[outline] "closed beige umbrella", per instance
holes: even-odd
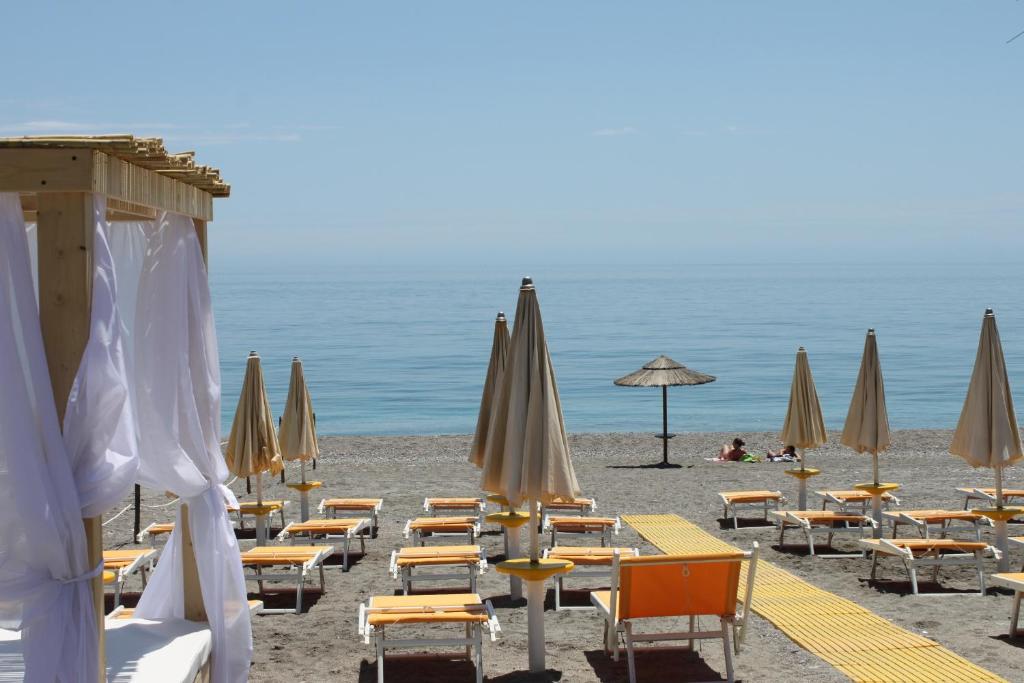
[[[319,486],[319,482],[306,482],[306,462],[319,456],[314,413],[310,395],[305,381],[302,363],[298,357],[294,357],[291,366],[289,388],[279,430],[279,442],[282,456],[285,461],[299,461],[301,481],[298,485],[288,485],[300,491],[300,517],[303,522],[309,520],[309,490]]]
[[[479,409],[478,420],[471,447],[469,461],[479,468],[483,468],[485,445],[497,391],[504,373],[510,340],[506,318],[503,312],[499,312],[495,322],[492,348]]]
[[[873,531],[874,538],[881,538],[882,506],[882,497],[886,492],[898,489],[896,484],[880,484],[878,454],[890,446],[890,435],[881,367],[877,347],[875,331],[869,328],[866,336],[864,350],[858,376],[840,442],[860,453],[870,453],[872,457],[873,480],[871,484],[857,484],[856,488],[872,493],[872,514],[877,525]]]
[[[890,433],[885,398],[883,378],[877,347],[875,331],[870,328],[866,336],[864,350],[858,376],[840,442],[860,453],[871,453],[873,462],[873,483],[879,485],[878,454],[886,450],[890,444]]]
[[[786,472],[800,480],[799,510],[806,510],[806,478],[820,473],[819,471],[805,466],[806,450],[815,448],[825,444],[828,440],[821,409],[805,349],[800,347],[797,353],[789,403],[783,428],[779,438],[784,445],[791,445],[801,450],[801,467],[797,470],[790,470]]]
[[[1000,571],[1009,571],[1009,560],[1007,549],[1007,520],[1024,509],[1004,506],[1002,491],[1002,468],[1024,457],[999,335],[993,311],[987,308],[984,316],[979,344],[974,367],[966,398],[950,448],[950,452],[961,457],[974,467],[988,467],[994,469],[996,484],[996,509],[977,511],[993,519],[996,529],[996,544],[1002,554],[999,564]]]
[[[262,507],[262,473],[268,471],[275,475],[284,468],[269,401],[267,397],[259,355],[255,352],[251,352],[248,359],[241,392],[231,430],[225,455],[229,470],[238,477],[256,476],[257,505]],[[262,545],[265,541],[265,515],[257,515],[257,543]]]
[[[523,278],[504,374],[493,410],[485,447],[482,485],[484,489],[504,496],[512,506],[518,506],[525,501],[529,510],[530,560],[510,560],[497,566],[497,571],[520,577],[527,582],[529,646],[529,663],[531,672],[544,671],[544,579],[561,570],[571,568],[572,564],[539,559],[537,503],[578,496],[580,491],[572,465],[554,372],[546,342],[540,310],[532,280]]]

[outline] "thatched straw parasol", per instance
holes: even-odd
[[[503,312],[498,312],[495,323],[491,354],[482,394],[477,424],[472,443],[469,459],[477,468],[482,468],[484,461],[484,452],[493,408],[502,378],[504,374],[510,339],[506,318]]]
[[[1007,520],[1021,513],[1024,509],[1004,506],[1002,487],[1002,471],[1004,467],[1024,458],[1001,342],[992,309],[986,309],[973,372],[963,408],[949,451],[961,457],[974,467],[988,467],[994,469],[996,488],[996,508],[975,510],[992,520],[996,528],[996,545],[1002,554],[998,569],[1003,572],[1009,570],[1009,557],[1007,551]]]
[[[667,387],[672,386],[685,386],[705,384],[715,381],[716,377],[708,375],[689,369],[664,355],[660,355],[637,371],[615,380],[614,385],[636,387],[661,387],[663,402],[663,432],[657,436],[663,440],[663,466],[668,466],[668,442],[675,434],[668,434],[668,398]]]

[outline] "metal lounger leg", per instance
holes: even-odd
[[[476,651],[475,667],[476,669],[476,683],[483,683],[483,646],[482,627],[478,622],[474,626],[474,636]]]
[[[556,611],[561,610],[561,602],[560,597],[563,584],[562,581],[563,577],[559,575],[555,577],[555,607]]]
[[[912,591],[914,595],[918,595],[918,586],[916,570],[913,563],[912,557],[909,561],[905,560],[904,559],[904,563],[908,570],[911,579]]]
[[[343,554],[343,572],[347,572],[349,568],[349,552],[351,537],[350,539],[350,534],[346,533],[344,541]]]
[[[324,566],[322,562],[318,566],[319,571],[320,587],[321,594],[325,593],[325,585]]]
[[[979,581],[979,595],[985,595],[986,589],[984,569],[980,550],[975,550],[975,561],[978,579]]]
[[[476,574],[473,570],[472,566],[469,567],[470,585],[470,593],[477,593],[477,578]]]
[[[377,655],[377,677],[378,683],[384,683],[384,659],[385,651],[383,639],[384,639],[384,635],[383,631],[378,631],[376,634],[375,640]]]
[[[1022,597],[1024,592],[1017,590],[1015,592],[1011,616],[1009,636],[1014,638],[1018,633],[1018,627]]]
[[[729,640],[729,624],[727,618],[721,618],[721,624],[722,636],[724,648],[726,668],[727,680],[730,683],[734,682],[734,675],[732,657],[732,651]]]
[[[299,575],[297,586],[296,603],[295,610],[295,614],[301,614],[304,583],[304,573],[301,567],[298,573]]]
[[[630,683],[636,683],[635,659],[631,629],[631,623],[627,621],[624,625],[625,631],[625,637],[627,653],[627,661],[629,680]]]
[[[472,626],[468,621],[465,625],[465,632],[466,642],[465,649],[467,661],[472,661]]]
[[[872,561],[870,577],[872,581],[876,579],[876,569],[877,571],[879,553],[876,551],[872,551]]]

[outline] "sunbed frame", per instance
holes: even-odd
[[[137,544],[145,541],[149,542],[150,547],[155,547],[155,543],[156,539],[162,536],[168,536],[174,530],[175,522],[165,522],[163,523],[152,523],[140,532],[136,540]]]
[[[147,584],[147,574],[153,570],[154,563],[160,553],[157,549],[151,548],[147,549],[103,550],[104,570],[115,572],[115,578],[113,583],[114,591],[114,607],[121,605],[121,594],[128,577],[137,572],[140,574],[143,590]]]
[[[877,526],[870,516],[830,511],[776,511],[771,513],[776,519],[780,530],[778,545],[783,547],[785,531],[790,528],[797,528],[803,531],[806,538],[809,555],[825,558],[845,558],[863,556],[863,553],[834,553],[826,555],[816,555],[815,544],[816,534],[827,533],[827,545],[831,547],[834,536],[840,534],[854,534],[863,538],[865,529]]]
[[[360,555],[365,555],[365,533],[370,529],[370,522],[369,518],[353,519],[344,519],[337,518],[325,520],[310,520],[306,522],[293,522],[286,526],[275,539],[281,541],[291,539],[291,544],[296,545],[300,540],[314,546],[315,540],[322,539],[326,541],[339,540],[343,541],[342,552],[342,571],[348,571],[351,543],[353,539],[358,538],[360,546]]]
[[[738,529],[738,522],[737,513],[741,510],[753,510],[762,511],[764,520],[768,520],[770,510],[779,510],[779,505],[787,501],[780,491],[765,491],[732,491],[722,492],[718,494],[723,504],[723,517],[727,522],[731,517],[734,530]]]
[[[251,567],[255,571],[245,574],[245,579],[257,582],[260,594],[264,594],[264,583],[270,581],[296,581],[296,603],[294,609],[264,608],[262,614],[301,613],[304,584],[306,580],[314,570],[318,570],[321,593],[325,592],[323,561],[334,553],[334,547],[329,545],[322,546],[289,546],[275,547],[261,546],[241,553],[241,560],[243,567]],[[295,570],[278,573],[264,573],[263,567],[287,567]]]
[[[1024,630],[1019,628],[1019,624],[1021,609],[1022,596],[1024,596],[1024,572],[1020,573],[999,573],[992,575],[991,580],[993,584],[1008,588],[1014,591],[1014,596],[1011,611],[1009,631],[1009,636],[1013,638],[1024,634]]]
[[[829,505],[834,505],[839,512],[858,512],[858,510],[851,510],[858,505],[860,514],[869,514],[870,505],[873,497],[868,491],[856,490],[821,490],[814,492],[822,498],[822,510],[827,510]],[[899,506],[901,502],[898,497],[889,492],[884,492],[882,496],[882,510],[889,510],[893,506]]]
[[[899,525],[908,524],[915,528],[922,538],[931,538],[932,526],[938,526],[939,538],[946,538],[950,532],[954,532],[959,528],[972,532],[976,541],[981,541],[981,525],[991,526],[991,522],[987,518],[964,511],[954,510],[937,510],[928,510],[886,511],[882,516],[889,522],[893,529],[893,538],[899,538]]]
[[[485,498],[467,497],[428,497],[424,499],[423,509],[429,516],[436,516],[442,512],[464,515],[472,513],[477,516],[478,522],[482,523],[487,504]]]
[[[616,553],[621,557],[636,557],[640,556],[639,548],[582,547],[570,546],[560,546],[545,549],[543,554],[544,558],[567,559],[573,562],[574,566],[569,574],[558,574],[553,577],[555,592],[555,611],[576,610],[594,610],[593,605],[562,605],[561,594],[564,589],[564,579],[570,577],[598,577],[610,580],[613,564],[613,559]]]
[[[952,539],[886,539],[862,539],[859,544],[867,551],[872,553],[871,579],[876,580],[879,555],[883,554],[900,558],[909,575],[913,594],[919,595],[918,587],[917,566],[934,566],[933,581],[937,581],[939,568],[962,565],[974,565],[979,583],[979,594],[984,595],[986,589],[983,562],[983,553],[987,551],[995,553],[995,549],[981,542],[959,541]]]
[[[578,498],[574,499],[559,500],[548,503],[541,503],[541,518],[545,517],[551,514],[563,514],[570,512],[581,516],[585,516],[596,511],[596,500],[591,498]]]
[[[462,517],[441,517],[419,518],[408,520],[403,531],[404,539],[411,539],[414,545],[425,546],[427,538],[462,536],[466,536],[468,545],[473,545],[480,532],[480,522],[478,517],[466,516]]]
[[[981,501],[986,504],[996,504],[996,492],[995,488],[984,488],[958,487],[956,491],[965,497],[963,510],[967,510],[970,507],[971,501],[976,500]],[[1024,499],[1024,489],[1003,489],[1004,502],[1016,499]]]
[[[484,574],[488,568],[486,554],[479,545],[461,546],[406,547],[392,552],[390,563],[390,571],[393,577],[401,580],[403,595],[410,595],[413,581],[441,581],[468,580],[470,593],[477,593],[477,577]],[[421,572],[413,573],[416,568],[425,568],[428,573]],[[443,571],[446,566],[450,571]]]
[[[326,518],[332,519],[337,517],[339,512],[369,513],[371,518],[372,534],[375,538],[379,529],[383,503],[383,498],[332,498],[330,499],[322,499],[318,507],[318,513]]]
[[[452,594],[436,596],[384,596],[385,603],[398,603],[394,606],[376,607],[373,602],[382,599],[378,596],[360,604],[358,618],[358,633],[368,645],[373,638],[376,651],[378,683],[384,683],[384,659],[387,650],[404,649],[422,649],[426,647],[464,647],[466,658],[474,662],[476,683],[483,683],[483,630],[487,630],[493,643],[500,626],[490,601],[482,601],[478,595]],[[463,624],[465,628],[465,637],[431,638],[422,637],[399,639],[387,637],[387,628],[419,623],[428,615],[444,616],[451,615],[450,620],[435,620],[439,623]],[[394,622],[387,624],[371,624],[371,615],[394,615]],[[459,618],[472,614],[473,618]]]
[[[591,537],[595,534],[599,535],[602,548],[611,545],[612,535],[618,535],[621,528],[621,520],[617,517],[562,516],[552,515],[543,518],[543,531],[551,533],[551,546],[555,548],[558,544],[558,535],[573,535]]]

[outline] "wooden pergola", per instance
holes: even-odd
[[[37,223],[38,247],[39,314],[51,383],[59,419],[63,421],[67,400],[88,339],[90,328],[93,275],[94,196],[106,196],[107,216],[110,221],[149,221],[165,210],[191,217],[206,259],[208,223],[213,219],[213,199],[230,196],[230,188],[216,168],[196,164],[193,152],[168,154],[160,138],[137,138],[130,135],[0,138],[0,192],[19,192],[26,220]],[[183,563],[186,619],[206,621],[192,541],[189,530],[187,506],[182,506]],[[91,580],[99,635],[99,680],[105,680],[104,631],[104,596],[102,575]],[[83,519],[88,542],[90,567],[103,561],[102,517]]]

